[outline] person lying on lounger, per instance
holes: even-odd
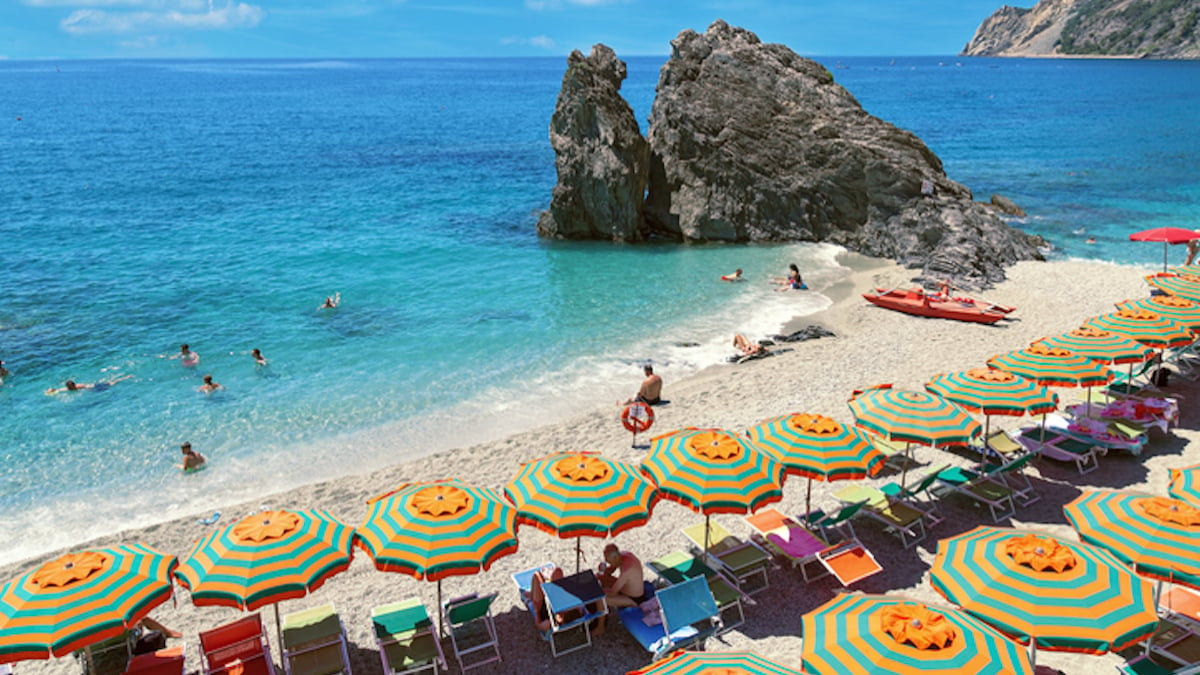
[[[555,565],[550,565],[535,572],[531,579],[529,597],[535,613],[534,618],[535,624],[539,631],[546,631],[552,628],[543,584],[562,579],[564,574],[561,568]],[[555,619],[557,623],[562,624],[572,620],[579,616],[578,610],[572,610],[564,615],[556,614]],[[593,637],[603,634],[605,627],[603,622],[599,621],[589,629]],[[589,611],[596,611],[597,606],[589,606]]]
[[[733,345],[740,353],[741,357],[748,357],[764,355],[770,351],[765,347],[752,341],[743,334],[736,334],[733,340]]]

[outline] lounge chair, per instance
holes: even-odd
[[[815,528],[823,539],[830,542],[851,539],[857,539],[857,535],[853,528],[852,519],[857,516],[860,510],[866,505],[864,501],[846,505],[832,513],[826,513],[823,509],[817,508],[805,514],[800,518],[811,528]]]
[[[859,484],[850,484],[835,492],[834,497],[847,504],[864,503],[860,512],[881,523],[900,538],[904,548],[909,548],[925,538],[926,532],[924,512],[900,499],[893,499],[877,488]]]
[[[1123,675],[1200,675],[1200,664],[1186,667],[1178,667],[1174,664],[1159,657],[1145,654],[1141,654],[1127,661],[1125,665],[1117,667],[1118,672]]]
[[[1005,463],[1029,452],[1024,446],[1005,430],[998,430],[991,433],[978,444],[972,444],[970,447],[980,453],[985,461],[997,463]]]
[[[1157,387],[1153,383],[1153,372],[1162,365],[1158,358],[1151,358],[1144,361],[1131,372],[1113,368],[1114,377],[1105,390],[1110,395],[1120,397],[1134,395],[1141,395],[1158,391]]]
[[[871,436],[870,439],[873,446],[885,456],[885,466],[889,466],[897,470],[905,468],[912,460],[909,455],[909,444],[895,441],[877,436]]]
[[[344,627],[332,604],[326,604],[301,611],[288,613],[282,617],[283,664],[286,675],[332,675],[336,673],[351,674],[350,664]]]
[[[132,632],[126,631],[119,635],[89,646],[75,652],[75,656],[79,662],[84,675],[115,675],[124,672],[133,655],[134,638]]]
[[[964,495],[988,507],[995,522],[999,523],[1003,519],[1012,517],[1015,513],[1014,491],[994,475],[998,468],[989,473],[952,466],[937,473],[936,484],[930,488],[937,495],[944,494],[959,494]]]
[[[764,509],[746,519],[749,524],[755,528],[768,546],[794,567],[799,567],[806,583],[830,574],[846,587],[882,571],[872,553],[854,537],[845,539],[832,544],[791,518],[787,518],[774,509]],[[809,575],[814,568],[815,574]]]
[[[124,672],[128,675],[184,675],[185,669],[185,655],[183,646],[177,646],[163,649],[148,653],[135,656],[129,663]]]
[[[1041,497],[1036,491],[1031,481],[1024,471],[1034,458],[1034,455],[1028,453],[1016,457],[994,469],[988,474],[993,478],[997,478],[1013,491],[1013,497],[1017,505],[1024,507],[1040,501]]]
[[[948,468],[951,465],[943,465],[928,472],[910,486],[902,486],[894,482],[890,482],[881,486],[880,490],[892,499],[902,499],[925,513],[925,517],[930,527],[935,526],[944,521],[946,517],[941,513],[940,501],[931,491],[932,486],[936,483],[938,473]]]
[[[743,599],[748,603],[753,601],[738,589],[735,583],[697,557],[677,550],[646,564],[654,573],[663,586],[680,583],[688,579],[701,576],[707,579],[719,612],[722,617],[722,633],[744,623]],[[736,621],[728,622],[724,620],[727,611],[737,612]]]
[[[539,631],[544,639],[550,643],[552,654],[556,657],[591,646],[590,623],[607,615],[608,610],[603,591],[594,573],[588,569],[542,585],[545,597],[545,608],[550,620],[550,628]],[[548,566],[544,564],[511,575],[525,604],[535,621],[539,612],[533,601],[531,592],[533,574]],[[561,646],[573,635],[582,635],[582,640],[573,645]]]
[[[660,624],[647,623],[647,616],[640,607],[622,608],[618,613],[621,621],[631,635],[657,660],[675,650],[691,646],[701,648],[707,638],[717,633],[721,628],[719,611],[705,578],[699,576],[656,590],[648,582],[645,589],[658,600]]]
[[[418,597],[373,608],[372,613],[373,628],[384,675],[432,671],[434,675],[447,668],[440,642],[424,605]]]
[[[497,594],[493,593],[486,595],[472,594],[452,599],[443,603],[442,612],[445,624],[448,628],[452,648],[462,671],[490,663],[502,661],[494,620],[491,609]],[[469,661],[463,657],[479,654],[484,658],[471,657]]]
[[[1132,439],[1111,432],[1103,422],[1091,422],[1085,419],[1072,421],[1058,414],[1050,414],[1045,416],[1043,424],[1048,431],[1053,430],[1061,435],[1071,437],[1086,443],[1090,443],[1106,451],[1117,450],[1124,450],[1138,456],[1148,441],[1145,435]]]
[[[1160,613],[1176,621],[1190,625],[1195,631],[1200,631],[1200,592],[1184,586],[1172,585],[1159,599],[1159,605]]]
[[[1194,342],[1183,347],[1168,350],[1164,362],[1174,367],[1178,375],[1192,381],[1200,380],[1200,347]]]
[[[203,656],[203,675],[230,675],[236,671],[237,675],[274,675],[275,671],[268,640],[262,629],[260,614],[254,613],[236,621],[199,633]]]
[[[763,591],[769,586],[768,568],[770,564],[770,555],[752,542],[743,540],[733,535],[719,523],[710,519],[685,528],[681,532],[693,543],[695,553],[704,557],[713,565],[725,572],[734,580],[739,590],[750,595]],[[705,530],[706,522],[708,527],[708,547],[705,551]],[[750,583],[757,579],[762,583]]]
[[[1160,665],[1173,665],[1178,668],[1200,665],[1200,635],[1193,631],[1189,625],[1164,618],[1160,620],[1157,630],[1147,642],[1147,654]]]

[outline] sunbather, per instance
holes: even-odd
[[[603,554],[604,560],[601,564],[599,580],[605,592],[606,600],[609,607],[626,607],[639,605],[645,601],[642,567],[641,561],[631,552],[623,552],[614,544],[605,545]]]
[[[535,572],[532,576],[530,584],[529,597],[535,613],[535,624],[539,631],[549,631],[552,626],[545,597],[545,593],[542,587],[544,583],[555,581],[563,578],[564,574],[561,568],[555,565],[550,565],[552,569],[544,568]],[[565,615],[555,615],[556,623],[562,624],[579,616],[578,610],[573,610]],[[601,620],[598,625],[589,627],[592,636],[598,636],[604,633],[604,624]],[[595,607],[589,605],[589,610],[594,611]]]
[[[739,333],[735,335],[733,342],[733,346],[738,349],[742,357],[748,357],[765,355],[769,350],[765,347],[748,339],[745,335]]]

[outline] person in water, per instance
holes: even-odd
[[[742,277],[743,271],[741,268],[737,268],[733,274],[729,275],[723,275],[719,278],[724,281],[733,282],[743,281]]]
[[[193,450],[190,442],[185,442],[181,445],[182,459],[182,464],[176,465],[185,472],[190,472],[198,470],[206,465],[206,458],[201,454]]]
[[[636,395],[624,401],[623,404],[629,404],[635,402],[641,402],[651,405],[655,405],[661,402],[661,394],[663,383],[661,376],[655,374],[651,365],[647,364],[643,367],[645,377]]]
[[[4,379],[10,375],[10,371],[5,368],[5,362],[2,360],[0,360],[0,384],[3,384]]]
[[[46,390],[45,395],[53,395],[65,392],[72,392],[86,390],[103,391],[117,383],[135,377],[132,375],[126,375],[118,378],[94,383],[78,383],[70,379],[65,381],[65,386],[61,388],[50,388]]]
[[[199,390],[206,394],[210,394],[224,388],[222,385],[214,381],[212,374],[206,374],[203,378],[203,383]]]
[[[182,366],[190,368],[198,365],[200,358],[199,354],[191,350],[190,349],[188,344],[182,344],[180,348],[180,353],[172,358],[180,358]]]
[[[317,309],[337,308],[340,302],[340,292],[335,292],[335,296],[326,297],[325,302]]]
[[[807,290],[807,286],[803,281],[802,276],[796,264],[794,263],[789,265],[789,273],[787,277],[781,280],[775,282],[784,286],[776,291],[784,291],[789,289],[800,290]]]
[[[258,366],[265,366],[269,363],[267,361],[258,348],[254,348],[251,352],[252,357]]]

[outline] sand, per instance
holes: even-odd
[[[816,322],[834,331],[838,337],[782,345],[775,356],[738,365],[714,366],[684,381],[673,381],[669,369],[662,371],[670,404],[659,408],[653,433],[689,426],[743,429],[767,417],[790,412],[816,412],[851,423],[846,402],[852,390],[880,383],[918,389],[934,374],[982,366],[989,356],[1026,346],[1030,341],[1074,328],[1085,318],[1112,310],[1113,302],[1147,295],[1140,269],[1093,262],[1020,263],[1009,270],[1009,280],[982,295],[992,301],[1018,307],[1014,320],[995,327],[917,318],[869,306],[858,294],[874,286],[907,285],[912,273],[892,263],[845,253],[845,262],[856,270],[848,280],[824,291],[836,302],[825,313],[800,319],[795,327]],[[492,442],[438,454],[372,473],[336,479],[222,509],[225,524],[264,506],[325,509],[354,526],[365,516],[365,499],[404,482],[452,477],[501,489],[522,462],[557,451],[592,450],[637,463],[644,456],[618,422],[619,407],[610,403],[580,417]],[[537,636],[509,575],[547,560],[570,566],[575,544],[526,527],[520,530],[520,550],[479,575],[445,580],[446,598],[474,591],[500,591],[494,610],[505,662],[476,672],[546,672],[621,673],[647,664],[648,657],[615,621],[593,648],[555,659]],[[1156,432],[1142,457],[1110,453],[1095,472],[1080,477],[1073,466],[1040,459],[1029,472],[1043,500],[1019,511],[1010,524],[1076,540],[1060,508],[1086,488],[1126,488],[1166,494],[1168,468],[1200,462],[1200,416],[1189,404],[1197,385],[1175,377],[1168,391],[1185,399],[1179,428],[1164,436]],[[745,624],[709,642],[709,650],[753,650],[794,667],[799,662],[801,616],[844,590],[828,577],[805,585],[798,571],[783,566],[770,572],[771,590],[756,596],[757,604],[747,608]],[[419,595],[431,609],[436,603],[436,585],[400,575],[378,572],[361,552],[348,570],[305,599],[283,602],[283,613],[333,601],[348,631],[354,673],[381,672],[368,617],[373,606]],[[900,594],[931,603],[943,603],[926,580],[937,541],[991,521],[987,512],[965,499],[950,497],[943,507],[949,518],[909,551],[871,522],[861,521],[856,530],[886,570],[856,586],[855,591]],[[678,529],[701,518],[678,504],[662,501],[647,526],[620,535],[616,542],[647,560],[687,546]],[[226,608],[195,608],[182,587],[174,600],[153,612],[157,619],[185,634],[189,672],[201,668],[197,631],[237,618],[241,612]],[[182,557],[206,528],[196,523],[196,516],[116,535],[93,543],[140,541]],[[1121,657],[1039,652],[1039,662],[1072,673],[1111,671]],[[73,659],[17,663],[17,673],[73,672]],[[796,514],[803,509],[805,480],[795,478],[787,483],[781,511]],[[916,457],[923,463],[969,463],[969,457],[930,449]],[[838,483],[814,483],[814,505],[832,506]],[[751,530],[738,515],[717,516],[734,533],[747,537]],[[604,541],[585,538],[586,565],[596,565]],[[0,580],[32,568],[52,555],[0,569]],[[1016,428],[1029,419],[993,417],[993,427]],[[1072,398],[1077,391],[1059,388],[1060,397]],[[273,624],[272,608],[265,608],[264,622]],[[896,480],[896,474],[887,471],[876,480]]]

